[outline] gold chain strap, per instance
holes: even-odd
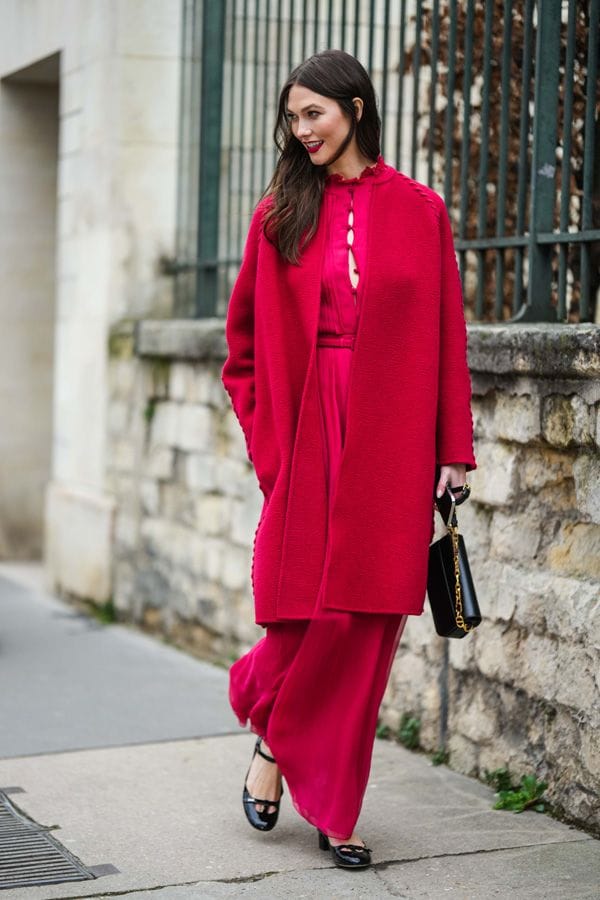
[[[466,624],[463,617],[462,594],[460,579],[459,554],[458,525],[447,524],[447,529],[451,536],[453,549],[453,554],[455,578],[455,600],[456,604],[455,617],[456,625],[467,633],[473,630],[474,626],[470,626]]]

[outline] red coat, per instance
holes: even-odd
[[[433,494],[436,464],[463,463],[474,470],[470,382],[461,288],[448,213],[441,197],[431,189],[388,166],[372,187],[365,290],[351,366],[345,440],[332,512],[331,556],[326,578],[323,606],[349,611],[421,614],[425,602],[428,550],[433,531]],[[249,229],[241,268],[230,298],[226,323],[228,354],[221,377],[240,423],[264,499],[254,541],[252,573],[256,623],[263,625],[282,619],[310,618],[324,571],[327,503],[316,364],[316,337],[320,298],[320,277],[325,235],[323,218],[298,267],[287,263],[261,232],[262,215],[270,202],[268,197],[257,205]]]

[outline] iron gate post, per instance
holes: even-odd
[[[556,198],[556,157],[560,52],[561,0],[541,0],[537,4],[538,19],[535,58],[535,79],[531,189],[531,205],[529,235],[529,272],[526,303],[511,321],[526,321],[539,322],[556,320],[556,312],[550,303],[552,284],[552,265],[553,243],[539,241],[538,235],[552,233],[554,224],[554,213]]]
[[[199,196],[197,242],[198,275],[196,283],[195,312],[197,317],[214,316],[216,312],[218,297],[218,256],[222,105],[226,2],[215,3],[210,0],[204,0],[202,14],[201,104],[199,143]]]

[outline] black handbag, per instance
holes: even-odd
[[[447,529],[447,534],[430,545],[429,552],[427,591],[436,631],[442,637],[462,638],[472,631],[482,620],[470,569],[464,540],[458,531],[458,524],[455,507],[466,500],[470,492],[468,485],[464,485],[460,498],[455,498],[449,488],[441,498],[436,498],[436,503]]]

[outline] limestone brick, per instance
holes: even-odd
[[[114,400],[109,406],[107,423],[109,434],[114,435],[122,434],[126,430],[128,422],[129,408],[128,404],[122,400]]]
[[[195,504],[197,526],[200,532],[205,535],[222,535],[228,530],[231,517],[231,499],[222,495],[212,494],[205,494],[196,499]]]
[[[218,469],[224,461],[215,457],[210,453],[193,453],[186,454],[185,463],[185,473],[184,477],[186,486],[194,491],[213,491],[217,489],[221,489],[217,476]]]
[[[496,558],[511,561],[530,562],[535,559],[541,540],[541,524],[538,513],[530,510],[523,513],[507,513],[502,510],[495,510],[493,517],[490,535],[490,548],[492,553]]]
[[[136,550],[139,532],[139,522],[137,517],[119,509],[115,517],[115,526],[114,537],[120,552],[128,550]]]
[[[591,442],[593,425],[591,411],[585,401],[576,394],[567,395],[551,395],[545,398],[542,411],[543,436],[551,445],[561,448],[577,445],[583,445]]]
[[[494,434],[501,439],[524,443],[528,443],[537,439],[540,435],[540,424],[541,408],[539,395],[515,395],[502,392],[498,392],[494,411],[493,426]]]
[[[232,408],[228,408],[224,417],[224,422],[225,432],[229,441],[229,453],[233,459],[244,461],[248,459],[247,449],[243,432],[239,422]]]
[[[151,423],[150,440],[151,446],[157,446],[176,447],[178,440],[179,405],[175,403],[167,401],[156,403],[153,409]]]
[[[258,525],[262,504],[260,495],[255,495],[248,499],[243,501],[233,499],[232,503],[231,520],[231,539],[236,543],[248,547],[252,546],[254,534]]]
[[[250,559],[248,550],[228,543],[225,548],[222,578],[223,584],[225,588],[235,590],[243,589],[249,584],[250,576]]]
[[[224,563],[226,542],[224,539],[212,537],[206,537],[204,544],[204,572],[207,578],[215,582],[220,580]]]
[[[557,657],[559,642],[554,639],[532,633],[527,634],[520,644],[518,666],[513,669],[513,677],[529,695],[552,701],[556,698],[558,686],[557,671]]]
[[[520,477],[522,486],[528,490],[532,489],[538,490],[547,485],[555,485],[573,476],[573,455],[547,448],[529,447],[520,468]]]
[[[490,741],[494,738],[498,731],[495,712],[497,704],[492,705],[487,703],[481,688],[476,688],[473,692],[469,692],[469,702],[461,705],[460,714],[456,715],[454,724],[461,733],[475,744]]]
[[[520,657],[519,635],[514,629],[510,629],[491,622],[483,623],[478,628],[483,630],[478,637],[482,640],[485,633],[485,650],[480,652],[478,656],[478,666],[482,674],[491,680],[512,683],[519,674],[521,668]],[[466,636],[463,640],[470,640],[470,636]]]
[[[136,461],[136,448],[134,443],[125,437],[113,440],[110,452],[110,466],[116,470],[129,472],[134,470]]]
[[[228,456],[217,458],[215,462],[214,476],[216,488],[226,494],[242,498],[260,492],[253,467],[244,454],[244,460],[233,459]]]
[[[189,364],[175,362],[170,366],[169,377],[169,387],[168,385],[169,398],[174,401],[190,401],[195,398],[190,397],[190,387],[193,382],[193,373]]]
[[[158,514],[160,505],[160,494],[158,485],[155,480],[148,478],[141,479],[139,487],[143,513],[154,517]]]
[[[572,709],[577,712],[581,711],[585,718],[585,711],[594,709],[598,704],[599,695],[595,677],[600,668],[600,651],[596,651],[590,648],[585,648],[574,642],[567,643],[563,641],[557,643],[555,663],[556,695],[556,701]]]
[[[173,476],[175,452],[171,447],[151,447],[145,461],[145,467],[148,475],[153,478],[167,480]]]
[[[177,445],[186,451],[213,451],[215,442],[215,432],[210,411],[207,407],[199,405],[184,404],[179,407],[179,416]]]
[[[573,469],[578,507],[590,521],[600,526],[600,455],[594,452],[593,454],[582,454],[578,456],[573,465]]]
[[[569,575],[600,580],[600,529],[599,525],[568,521],[561,526],[554,543],[549,549],[546,557],[547,563],[552,571]]]
[[[469,479],[472,486],[472,499],[478,502],[493,506],[500,506],[510,503],[514,499],[517,485],[517,469],[518,457],[514,450],[510,447],[500,443],[495,444],[488,441],[481,441],[477,448],[477,456],[478,468],[469,474]]]
[[[457,731],[453,731],[450,735],[447,744],[452,768],[456,769],[463,773],[475,775],[478,771],[479,764],[478,763],[479,753],[477,745],[469,739]]]

